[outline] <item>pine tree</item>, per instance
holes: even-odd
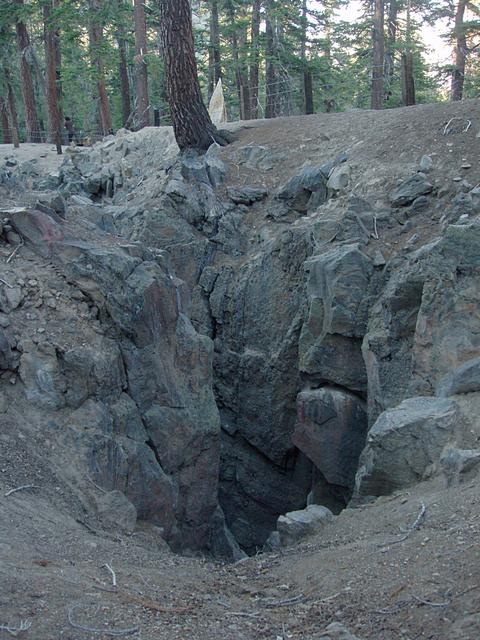
[[[189,0],[159,0],[162,42],[164,55],[166,92],[172,118],[175,136],[180,150],[191,148],[204,151],[215,141],[225,144],[225,139],[217,131],[211,120],[202,98],[198,78],[193,35],[191,9]]]
[[[148,72],[146,59],[147,49],[147,33],[145,9],[145,0],[134,0],[135,45],[135,69],[136,91],[136,115],[137,127],[140,129],[150,125],[150,107],[148,85]]]

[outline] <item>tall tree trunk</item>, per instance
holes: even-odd
[[[12,139],[9,120],[8,115],[8,110],[7,105],[3,97],[0,95],[0,120],[2,132],[2,140],[3,144],[11,144]]]
[[[126,126],[130,118],[131,110],[131,104],[130,85],[128,71],[127,56],[125,31],[123,25],[119,25],[117,32],[117,40],[119,55],[119,75],[121,95],[122,125]]]
[[[412,106],[416,104],[415,87],[413,69],[413,56],[412,52],[408,51],[402,54],[402,72],[401,76],[402,84],[402,98],[405,106]]]
[[[307,43],[308,15],[307,0],[302,0],[301,36],[301,57],[303,69],[303,83],[304,105],[304,113],[308,115],[313,113],[313,82],[311,70],[309,68],[306,55]]]
[[[51,13],[53,6],[53,2],[43,5],[44,33],[46,68],[46,85],[47,99],[48,121],[48,141],[56,144],[58,154],[62,154],[61,137],[62,126],[58,104],[57,77],[57,68],[56,64],[57,60],[56,45],[55,41],[56,37],[55,30],[51,23]]]
[[[27,142],[41,142],[41,135],[36,102],[32,72],[29,61],[31,45],[29,35],[26,26],[21,20],[16,20],[16,32],[17,44],[20,60],[20,71],[23,100],[24,104],[26,127],[26,138]],[[24,5],[23,0],[14,0],[15,4],[22,6]]]
[[[272,10],[273,8],[271,0],[268,1],[265,20],[266,30],[266,48],[265,52],[266,60],[266,72],[265,76],[266,92],[266,97],[265,118],[276,118],[279,114],[278,96],[279,90],[279,82],[277,66],[277,52],[275,30],[275,18]]]
[[[451,88],[451,101],[458,101],[462,100],[465,75],[465,71],[467,55],[467,43],[464,22],[464,16],[468,0],[458,0],[455,17],[455,32],[454,71],[453,69]]]
[[[411,0],[407,0],[406,30],[405,45],[405,50],[402,56],[402,98],[405,106],[413,106],[416,102],[414,77],[413,68],[412,37],[411,14]]]
[[[19,145],[19,132],[18,117],[15,96],[11,81],[11,77],[9,69],[5,67],[4,70],[5,85],[7,93],[8,119],[14,145],[17,149]]]
[[[209,97],[212,95],[218,82],[222,77],[221,55],[220,46],[219,11],[218,13],[218,0],[210,0],[210,32],[209,55]]]
[[[398,26],[398,0],[390,0],[387,21],[387,32],[388,36],[385,57],[384,86],[384,95],[387,100],[391,96],[391,92],[393,81],[395,62],[395,52],[396,38]]]
[[[258,101],[259,91],[259,74],[260,52],[260,43],[261,5],[263,0],[253,0],[252,7],[251,34],[251,61],[249,73],[251,109],[251,117],[255,119],[258,118],[259,105]]]
[[[384,0],[374,0],[374,20],[372,32],[373,56],[372,80],[371,95],[371,109],[382,109],[383,105],[384,65],[384,52],[385,48],[384,25]]]
[[[239,48],[239,40],[236,25],[236,19],[235,12],[232,0],[225,0],[225,4],[229,18],[231,29],[231,45],[235,68],[236,81],[240,107],[240,120],[246,120],[251,118],[250,111],[250,91],[247,74],[242,60],[240,59]]]
[[[55,49],[56,73],[57,103],[60,117],[60,121],[62,124],[64,119],[63,106],[63,92],[61,72],[62,68],[62,61],[60,43],[60,32],[58,28],[55,31],[54,43]],[[58,0],[53,0],[53,6],[58,6]]]
[[[180,149],[194,148],[200,150],[207,150],[214,140],[218,142],[225,142],[214,126],[202,99],[199,82],[194,48],[191,9],[189,0],[159,0],[161,23],[160,29],[161,33],[165,70],[165,81],[167,97],[170,108],[175,136]]]
[[[105,84],[105,76],[101,50],[103,42],[103,27],[101,19],[99,19],[100,8],[100,0],[89,0],[90,15],[89,26],[89,38],[91,62],[95,72],[95,77],[98,94],[100,121],[102,135],[107,135],[112,132],[112,120],[110,106]]]
[[[150,125],[150,108],[148,86],[148,72],[146,59],[147,49],[146,17],[145,12],[145,0],[134,0],[135,43],[135,63],[136,97],[136,122],[138,129],[143,128]]]

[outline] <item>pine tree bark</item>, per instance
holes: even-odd
[[[265,118],[276,118],[279,114],[279,98],[278,94],[279,90],[279,83],[278,72],[276,63],[277,59],[277,52],[274,19],[272,2],[269,0],[266,9],[265,23],[266,27],[266,46],[265,50],[266,64],[265,80],[266,88],[266,95]]]
[[[413,68],[413,56],[412,52],[408,51],[402,54],[402,72],[401,76],[402,84],[402,99],[405,106],[412,106],[416,104],[415,87]]]
[[[385,56],[384,87],[384,94],[386,99],[390,98],[393,81],[395,62],[395,49],[398,24],[398,0],[390,0],[387,18],[387,30],[388,38]]]
[[[9,121],[7,104],[2,96],[0,96],[0,121],[2,133],[2,140],[3,144],[11,144],[12,139]]]
[[[117,33],[117,40],[119,55],[119,60],[118,64],[121,95],[122,125],[125,127],[130,118],[131,110],[131,104],[130,85],[128,72],[127,55],[125,33],[123,27],[119,27]]]
[[[383,105],[384,71],[385,40],[384,33],[384,0],[374,0],[374,20],[372,32],[373,55],[372,60],[373,65],[372,72],[371,105],[371,109],[382,109]]]
[[[56,36],[55,29],[51,23],[51,13],[53,6],[53,2],[43,5],[44,34],[46,69],[45,73],[46,81],[47,107],[48,115],[48,141],[56,144],[57,152],[60,156],[62,153],[62,147],[61,143],[62,133],[62,128],[61,117],[58,105],[57,76],[57,65]]]
[[[250,111],[250,91],[247,74],[243,62],[240,57],[239,48],[239,39],[236,24],[237,24],[234,7],[231,0],[225,0],[225,4],[230,22],[231,32],[231,46],[235,69],[236,82],[240,108],[240,120],[247,120],[251,118]]]
[[[215,141],[225,144],[225,140],[218,132],[212,122],[202,99],[198,77],[197,66],[195,56],[192,23],[191,8],[189,0],[159,0],[161,23],[160,27],[165,69],[165,82],[166,92],[171,114],[175,136],[180,150],[191,148],[204,151]]]
[[[260,53],[260,41],[261,8],[262,0],[253,0],[252,7],[251,32],[251,62],[249,71],[251,110],[251,117],[254,119],[258,118],[259,105],[258,101],[259,91],[259,75]]]
[[[308,14],[307,0],[302,0],[301,34],[301,51],[300,51],[303,69],[303,83],[304,105],[304,113],[308,115],[313,113],[313,81],[312,74],[308,66],[307,56],[306,58],[307,46]]]
[[[219,23],[218,0],[210,0],[210,32],[209,55],[209,96],[212,95],[218,82],[222,77],[221,53],[220,46],[220,32]]]
[[[33,77],[29,62],[31,45],[27,28],[23,21],[17,19],[16,24],[16,32],[17,44],[20,60],[20,70],[22,94],[24,105],[26,128],[26,138],[27,142],[41,142],[41,135],[34,89]],[[14,3],[19,6],[24,6],[24,0],[14,0]]]
[[[140,129],[150,125],[150,107],[148,85],[148,71],[146,58],[147,50],[147,33],[145,7],[145,0],[134,0],[135,47],[135,73],[136,95],[136,120],[137,128]]]
[[[105,74],[101,51],[103,40],[103,27],[102,22],[99,18],[100,6],[100,0],[89,0],[90,15],[89,26],[89,38],[91,62],[95,73],[96,83],[98,94],[101,130],[102,135],[108,135],[113,131],[110,106],[105,84]]]
[[[401,76],[402,86],[402,98],[405,106],[412,106],[416,104],[415,87],[413,65],[412,40],[411,6],[411,0],[407,0],[405,43],[405,49],[402,55],[402,72]]]
[[[15,94],[12,86],[10,70],[5,66],[4,71],[5,84],[7,95],[7,104],[8,110],[7,110],[10,129],[13,143],[15,148],[19,148],[19,132],[18,117],[16,105]]]
[[[124,0],[116,0],[115,4],[117,15],[115,22],[116,28],[115,36],[118,49],[118,74],[121,96],[122,127],[126,127],[129,122],[131,113],[131,94],[129,72],[127,58],[127,43],[125,15],[127,11],[130,11],[130,6],[127,7]]]
[[[61,72],[62,68],[62,61],[60,43],[60,32],[58,28],[55,31],[54,43],[55,49],[56,71],[57,103],[60,117],[60,121],[62,124],[64,119],[63,106],[63,92]],[[52,4],[54,7],[58,5],[58,0],[53,0]]]
[[[467,42],[464,24],[464,19],[465,11],[469,0],[459,0],[456,8],[455,19],[455,30],[454,71],[453,69],[451,88],[451,101],[462,101],[464,84],[466,63],[468,49],[467,48]]]

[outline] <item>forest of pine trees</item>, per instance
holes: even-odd
[[[137,129],[145,126],[171,123],[175,104],[175,92],[184,91],[189,100],[197,100],[196,89],[174,84],[168,70],[186,56],[197,62],[202,101],[207,102],[220,78],[223,84],[229,120],[259,118],[359,108],[381,109],[441,100],[459,100],[480,95],[480,0],[190,0],[183,0],[176,5],[164,0],[1,0],[0,9],[0,142],[8,143],[49,141],[58,145],[66,139],[65,116],[72,119],[77,136],[94,139],[122,127]],[[445,58],[433,65],[422,30],[426,25],[443,36]],[[192,7],[195,50],[178,43],[185,12],[179,9]],[[178,13],[177,22],[169,20],[166,4]]]

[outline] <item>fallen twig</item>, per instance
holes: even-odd
[[[288,606],[293,604],[297,604],[304,601],[307,597],[303,594],[290,598],[274,602],[264,603],[262,604],[267,608],[272,608]]]
[[[8,491],[4,494],[4,497],[7,497],[17,492],[24,490],[35,488],[40,488],[35,485],[23,485],[16,488],[12,489]]]
[[[116,592],[124,602],[130,602],[155,611],[163,613],[185,613],[193,610],[197,607],[192,606],[174,607],[167,607],[159,604],[155,601],[149,598],[136,595],[121,591]]]
[[[396,603],[390,607],[382,608],[384,609],[372,610],[371,612],[378,615],[392,615],[398,612],[407,606],[411,601],[411,599],[406,599],[400,601]]]
[[[24,632],[30,629],[32,625],[32,622],[28,620],[21,620],[19,626],[15,627],[8,625],[0,625],[0,629],[14,635],[18,633]]]
[[[117,586],[116,575],[115,571],[113,569],[109,564],[104,564],[106,565],[102,565],[111,573],[112,579],[112,586],[115,588]]]
[[[427,509],[425,504],[422,501],[420,511],[416,519],[412,525],[407,529],[405,534],[400,538],[396,540],[391,541],[388,543],[389,545],[396,544],[400,543],[406,540],[414,531],[418,529],[421,523],[425,517]]]
[[[361,220],[359,215],[355,213],[354,216],[357,222],[357,223],[362,230],[366,237],[366,238],[370,237],[371,234],[369,232],[362,220]]]
[[[89,627],[82,625],[78,623],[73,620],[73,614],[76,609],[83,607],[89,606],[90,605],[76,604],[68,607],[68,622],[73,628],[89,632],[90,633],[96,633],[105,635],[113,637],[117,637],[131,635],[139,631],[139,627],[134,627],[122,630],[116,630],[110,629]]]
[[[24,246],[25,242],[24,244],[23,238],[21,242],[7,258],[6,262],[7,264],[11,262],[22,246]]]
[[[375,216],[373,216],[374,228],[374,232],[373,236],[375,239],[379,239],[378,231],[377,226],[377,217]]]
[[[90,483],[96,488],[100,491],[106,494],[109,492],[98,485],[98,484],[94,482],[92,478],[87,474],[86,476]]]
[[[415,595],[412,595],[412,598],[418,602],[422,604],[434,607],[445,607],[450,605],[451,601],[442,602],[438,603],[425,600]]]
[[[260,614],[259,612],[255,613],[243,612],[226,612],[225,616],[226,615],[241,617],[248,617],[256,619]]]
[[[9,288],[13,288],[13,285],[12,285],[6,281],[4,279],[0,278],[0,282],[7,286]]]

